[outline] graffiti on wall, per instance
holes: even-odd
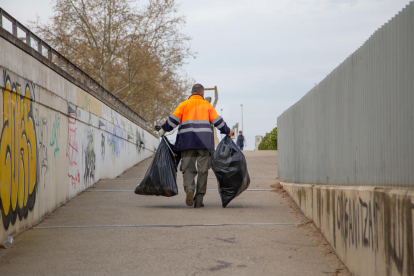
[[[97,99],[85,91],[79,88],[77,90],[77,106],[83,109],[84,110],[94,114],[97,116],[102,117],[102,102],[101,102]]]
[[[142,148],[144,147],[144,143],[143,141],[144,137],[144,133],[142,133],[142,137],[138,130],[137,128],[136,133],[136,148],[138,152],[139,153],[140,153]]]
[[[50,140],[50,146],[53,147],[54,147],[54,155],[56,158],[56,153],[59,152],[58,140],[60,139],[60,117],[56,114],[53,122]],[[52,119],[50,114],[50,120],[52,123]]]
[[[78,153],[77,134],[76,118],[77,116],[75,111],[69,106],[68,129],[68,140],[67,151],[66,155],[69,161],[69,167],[68,176],[73,189],[80,183],[80,173],[78,168],[77,157]]]
[[[131,123],[129,121],[128,126],[128,133],[134,134],[133,133],[133,128]]]
[[[107,124],[105,128],[105,130],[110,133],[108,133],[106,139],[108,141],[108,145],[110,149],[112,160],[114,162],[116,158],[119,158],[121,153],[122,148],[126,148],[125,140],[121,138],[126,136],[126,131],[125,131],[120,128],[116,126],[110,126]],[[111,133],[113,134],[108,134]]]
[[[346,197],[342,195],[337,197],[336,202],[336,210],[335,214],[336,218],[334,225],[334,232],[338,231],[343,242],[349,247],[353,247],[357,249],[363,247],[368,248],[374,252],[381,250],[385,250],[385,254],[391,258],[387,259],[387,270],[391,269],[391,264],[394,265],[398,272],[402,275],[405,268],[411,268],[414,264],[407,252],[413,249],[408,248],[413,245],[408,243],[410,233],[412,233],[412,210],[414,207],[411,203],[410,199],[398,200],[393,200],[391,197],[382,195],[380,199],[380,207],[375,198],[364,201],[360,198]],[[384,226],[381,232],[384,237],[380,237],[379,230],[380,225]],[[334,245],[336,248],[336,241],[334,238]],[[392,274],[389,270],[386,275]]]
[[[83,143],[86,145],[83,152],[84,154],[85,166],[84,175],[84,179],[85,183],[94,183],[95,167],[96,158],[94,148],[94,133],[93,129],[89,128],[86,132],[86,143]]]
[[[103,159],[105,156],[105,136],[102,132],[101,135],[101,155]]]
[[[28,216],[28,212],[32,210],[34,206],[36,198],[36,190],[38,179],[37,145],[35,123],[33,115],[34,83],[28,82],[22,85],[12,81],[6,70],[3,70],[3,78],[4,88],[2,92],[3,100],[2,114],[3,116],[3,123],[0,140],[0,182],[0,206],[4,228],[7,230],[11,224],[14,225],[17,219],[22,220]]]
[[[390,200],[387,205],[382,208],[390,215],[385,217],[385,250],[389,252],[391,257],[388,261],[393,263],[397,269],[401,276],[404,270],[408,272],[407,276],[414,272],[414,255],[413,257],[414,244],[412,235],[413,231],[412,216],[412,212],[413,206],[410,199],[406,197],[404,200],[398,200],[397,202]],[[391,271],[387,271],[387,275],[391,275]]]
[[[107,134],[107,139],[111,154],[112,160],[115,161],[115,158],[118,157],[119,157],[120,153],[119,138],[114,135]]]
[[[357,248],[362,246],[371,248],[374,251],[378,249],[378,234],[373,224],[376,223],[378,208],[377,204],[370,201],[365,202],[360,197],[359,200],[348,198],[337,196],[336,221],[336,225],[342,236],[349,246],[354,246]]]
[[[35,112],[35,121],[37,130],[38,144],[39,167],[40,172],[39,179],[43,180],[43,187],[45,187],[46,183],[46,172],[47,174],[49,168],[48,163],[47,147],[47,143],[46,138],[48,134],[48,126],[47,124],[48,122],[46,117],[39,116],[39,111],[36,107]]]

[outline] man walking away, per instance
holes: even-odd
[[[200,84],[195,84],[192,89],[189,99],[181,103],[163,125],[159,133],[162,136],[167,132],[171,131],[179,125],[178,133],[175,144],[175,149],[181,152],[182,159],[181,162],[181,170],[183,174],[184,189],[186,193],[186,204],[195,208],[199,208],[204,207],[203,200],[207,187],[208,170],[210,167],[210,150],[214,150],[214,140],[213,140],[211,124],[219,130],[223,134],[231,136],[233,133],[226,124],[221,116],[219,116],[214,108],[209,102],[204,100],[204,87]],[[197,184],[196,188],[194,178],[198,174]],[[193,192],[196,191],[195,197]]]
[[[244,136],[242,135],[242,131],[239,131],[239,137],[238,135],[236,143],[240,150],[243,150],[243,147],[247,145],[246,144]]]

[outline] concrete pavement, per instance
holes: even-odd
[[[152,159],[147,159],[127,171],[115,180],[102,180],[51,214],[40,224],[16,237],[12,249],[0,249],[0,275],[106,275],[349,275],[332,253],[329,259],[325,256],[330,248],[323,248],[323,239],[316,240],[317,231],[304,223],[306,219],[289,206],[289,202],[279,193],[269,190],[277,181],[277,153],[273,151],[255,152],[245,152],[251,181],[250,189],[266,189],[246,191],[230,203],[226,209],[222,208],[214,173],[210,171],[208,183],[208,191],[204,201],[205,209],[195,209],[185,205],[185,194],[182,190],[182,175],[178,173],[179,195],[171,198],[136,195],[132,192],[144,175]]]

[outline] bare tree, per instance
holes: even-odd
[[[192,51],[190,45],[191,38],[180,31],[185,24],[185,18],[178,14],[178,6],[174,0],[149,0],[147,4],[139,7],[132,6],[136,1],[118,0],[53,0],[53,6],[54,14],[46,24],[32,22],[32,27],[43,39],[68,58],[108,90],[145,118],[150,126],[162,122],[172,112],[174,107],[185,98],[185,92],[189,90],[192,80],[182,72],[182,67],[188,57],[195,57],[196,53]]]

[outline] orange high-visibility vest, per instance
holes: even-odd
[[[191,95],[189,99],[180,104],[173,113],[166,121],[162,127],[166,131],[170,131],[179,125],[179,128],[175,145],[175,149],[181,151],[189,149],[214,149],[214,142],[212,126],[216,127],[224,134],[228,134],[230,131],[223,119],[217,113],[213,106],[199,95]]]

